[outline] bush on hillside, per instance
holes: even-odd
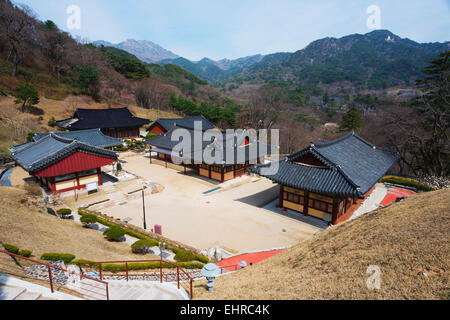
[[[159,269],[161,262],[148,262],[146,263],[128,263],[128,271],[146,270],[153,269]],[[101,270],[114,273],[127,271],[125,264],[103,264]],[[182,263],[178,263],[179,266],[184,269],[201,269],[205,266],[201,263],[195,262],[186,262]],[[176,266],[168,263],[162,262],[162,267],[165,269],[175,269]]]
[[[72,214],[72,210],[68,208],[65,208],[57,210],[57,214],[62,218],[69,218]]]
[[[97,222],[97,217],[94,215],[90,214],[86,214],[86,215],[81,216],[80,221],[82,223],[84,227],[88,227],[88,226]]]
[[[383,182],[395,184],[414,188],[418,190],[424,191],[427,192],[435,190],[429,185],[412,179],[411,179],[399,177],[384,177],[379,181]]]
[[[210,262],[208,258],[201,255],[196,254],[192,252],[185,251],[178,248],[173,248],[172,250],[175,254],[174,260],[181,262],[187,262],[196,260],[206,264],[206,263]]]
[[[19,253],[20,256],[28,258],[31,257],[32,253],[32,251],[30,250],[20,250]]]
[[[52,127],[54,126],[56,121],[55,117],[51,117],[51,118],[48,122],[48,126]]]
[[[59,253],[45,253],[41,255],[41,259],[43,260],[50,261],[62,261],[65,263],[69,263],[73,260],[75,259],[75,255],[71,254]]]
[[[143,239],[135,242],[131,247],[133,253],[138,254],[146,254],[150,248],[155,246],[155,242],[157,246],[157,242],[149,239]]]
[[[108,241],[118,241],[126,234],[125,230],[118,226],[112,226],[104,231],[104,233],[103,233]]]
[[[7,251],[14,254],[18,254],[19,252],[19,248],[13,245],[8,244],[4,243],[3,246],[5,249]]]

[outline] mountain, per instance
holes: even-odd
[[[392,86],[403,85],[413,85],[415,80],[422,76],[421,72],[428,62],[441,52],[450,49],[450,42],[440,43],[418,43],[409,39],[404,39],[386,30],[377,30],[364,35],[356,34],[337,39],[333,38],[326,38],[313,42],[305,48],[294,53],[282,53],[266,56],[259,62],[234,74],[229,78],[230,82],[237,80],[241,82],[249,81],[263,83],[270,81],[289,81],[295,84],[328,85],[355,87],[366,89],[384,89]]]
[[[230,75],[261,61],[265,57],[258,54],[233,60],[225,59],[215,61],[208,58],[204,58],[197,62],[190,61],[184,58],[170,59],[163,60],[158,63],[162,65],[169,64],[175,64],[183,68],[201,78],[213,83],[228,79]]]
[[[95,41],[95,45],[112,46],[126,51],[146,62],[155,62],[161,65],[174,64],[211,83],[219,83],[224,87],[229,83],[237,83],[241,85],[246,82],[265,84],[269,82],[288,82],[295,85],[302,84],[320,86],[382,90],[395,86],[409,86],[414,85],[414,81],[422,76],[422,70],[438,53],[450,49],[450,42],[440,43],[419,43],[409,39],[402,38],[387,30],[377,30],[363,35],[355,34],[339,38],[325,38],[313,42],[305,48],[293,53],[283,52],[266,55],[254,55],[233,60],[225,59],[217,61],[206,58],[199,61],[191,61],[175,54],[149,41],[128,40],[119,44],[115,45],[105,41]]]
[[[170,51],[165,49],[159,45],[149,41],[143,40],[139,40],[129,39],[125,41],[118,44],[113,44],[109,42],[101,40],[92,43],[97,46],[114,47],[128,52],[134,55],[143,61],[148,63],[152,63],[167,59],[175,59],[180,57],[174,53]]]

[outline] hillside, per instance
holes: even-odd
[[[47,252],[68,253],[75,254],[77,259],[85,259],[97,261],[114,260],[135,260],[140,259],[140,256],[132,254],[129,245],[122,243],[113,243],[106,241],[101,233],[97,231],[86,229],[71,220],[62,220],[43,211],[38,205],[39,199],[29,194],[25,190],[12,188],[0,187],[0,192],[2,195],[2,201],[0,201],[0,241],[17,246],[22,249],[32,250],[35,258],[39,258],[42,254]]]
[[[448,299],[450,295],[450,258],[449,254],[450,242],[450,189],[446,189],[434,192],[418,194],[400,202],[332,228],[268,260],[231,275],[221,277],[216,280],[215,292],[209,295],[199,283],[194,295],[199,299],[278,299],[296,300],[307,299]],[[378,265],[381,269],[381,290],[369,291],[365,284],[370,275],[365,272],[370,265]]]
[[[364,35],[356,34],[337,39],[333,38],[327,38],[315,41],[303,49],[291,54],[287,53],[280,53],[267,56],[261,61],[230,76],[227,82],[249,83],[264,83],[270,81],[290,81],[294,84],[302,84],[353,88],[381,90],[396,86],[407,86],[414,85],[414,80],[421,78],[421,70],[427,65],[429,61],[440,53],[450,48],[450,42],[421,44],[408,39],[404,39],[386,30],[377,30]]]

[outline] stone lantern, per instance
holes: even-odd
[[[216,264],[210,263],[206,265],[205,265],[201,272],[203,276],[205,276],[208,281],[206,285],[206,287],[209,292],[213,292],[214,290],[214,281],[216,277],[221,273],[220,269]]]

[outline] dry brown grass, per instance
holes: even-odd
[[[268,260],[240,272],[217,279],[214,293],[210,294],[206,292],[201,283],[196,283],[196,291],[193,295],[198,299],[284,299],[288,300],[307,299],[448,299],[450,295],[449,279],[450,257],[450,189],[418,194],[385,209],[381,209],[352,221],[339,225]],[[381,269],[381,290],[372,291],[367,289],[366,282],[369,276],[366,272],[369,265],[378,265]]]
[[[76,259],[84,259],[96,261],[119,260],[142,260],[144,256],[132,254],[130,247],[124,243],[114,243],[106,241],[101,233],[95,230],[86,229],[72,220],[63,220],[40,211],[37,205],[38,198],[32,197],[23,190],[12,188],[0,187],[1,200],[0,205],[0,241],[17,246],[22,249],[32,250],[34,258],[39,259],[42,253],[49,252],[70,253],[76,255]],[[144,259],[155,259],[154,255],[146,255]]]

